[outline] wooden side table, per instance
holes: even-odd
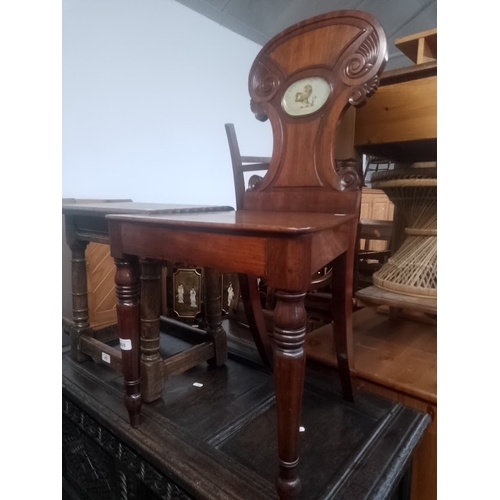
[[[104,243],[109,244],[108,228],[105,216],[112,213],[130,214],[135,213],[144,214],[206,212],[232,210],[232,207],[176,204],[160,204],[133,202],[129,200],[85,200],[63,199],[62,212],[65,216],[67,242],[72,252],[72,274],[73,320],[69,327],[72,358],[80,362],[91,357],[94,361],[107,364],[121,372],[127,355],[105,343],[116,335],[115,330],[105,329],[101,331],[94,331],[89,324],[85,248],[89,242]],[[141,276],[143,294],[148,297],[150,306],[142,311],[141,327],[143,348],[143,395],[145,402],[153,401],[159,397],[165,378],[172,370],[172,363],[178,367],[174,359],[169,359],[166,368],[158,352],[159,334],[160,330],[157,316],[160,309],[160,287],[161,267],[159,261],[142,260],[141,263],[142,271],[137,270]],[[204,356],[208,359],[213,357],[213,348],[205,345],[205,349],[198,347],[197,363]],[[207,286],[214,287],[209,276]],[[185,365],[187,360],[183,359],[181,364]],[[208,339],[202,338],[203,344]]]

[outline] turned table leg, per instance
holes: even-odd
[[[301,488],[301,483],[297,469],[299,457],[298,450],[298,441],[305,371],[305,356],[303,348],[306,328],[306,313],[304,305],[305,293],[296,293],[281,291],[277,291],[276,298],[274,336],[275,350],[273,359],[278,427],[279,474],[277,480],[277,489],[280,499],[297,499]]]
[[[85,252],[88,242],[77,240],[70,245],[71,253],[72,283],[71,281],[72,291],[72,313],[73,325],[70,329],[71,355],[72,359],[78,362],[84,362],[88,357],[79,350],[79,339],[82,334],[91,334],[89,322],[86,261]]]
[[[159,352],[160,342],[161,284],[161,266],[160,261],[151,259],[144,259],[140,261],[142,266],[141,281],[141,392],[143,400],[148,403],[156,400],[161,397],[164,385],[163,362]]]
[[[214,346],[215,356],[207,361],[211,366],[221,366],[225,364],[227,360],[227,337],[222,325],[221,294],[221,281],[219,271],[213,268],[204,268],[205,313],[206,317],[207,327],[206,331],[213,338]]]
[[[117,301],[117,312],[118,326],[122,356],[123,373],[125,385],[125,405],[129,414],[130,422],[133,427],[138,427],[140,420],[140,410],[142,403],[140,388],[140,347],[139,343],[140,335],[140,267],[137,257],[129,256],[124,258],[115,258],[116,272],[115,278]]]

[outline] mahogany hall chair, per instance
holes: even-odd
[[[117,261],[117,307],[121,339],[137,338],[140,303],[137,274],[133,272],[139,258],[174,260],[181,258],[189,263],[252,276],[262,276],[276,292],[272,351],[276,398],[279,469],[276,488],[281,499],[298,498],[301,483],[298,473],[298,440],[305,370],[304,344],[306,325],[305,297],[314,271],[330,263],[333,277],[331,307],[334,327],[333,331],[343,395],[352,401],[354,396],[353,341],[352,337],[353,273],[361,194],[359,178],[354,169],[336,164],[335,157],[335,131],[338,120],[350,105],[361,106],[377,89],[380,75],[387,60],[387,43],[383,29],[371,14],[358,11],[337,11],[318,16],[296,24],[278,34],[264,46],[253,63],[248,79],[252,110],[259,121],[270,120],[273,133],[273,150],[268,171],[264,177],[244,192],[243,203],[235,212],[181,215],[108,215],[112,255]],[[132,422],[137,424],[141,405],[140,382],[124,371],[127,392],[125,401]],[[140,354],[138,342],[132,341],[127,355],[137,365]],[[255,340],[264,344],[254,328]]]

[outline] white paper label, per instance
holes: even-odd
[[[299,432],[305,432],[305,428],[302,426],[299,427]]]
[[[203,387],[203,384],[201,383],[196,382],[192,384],[194,385],[192,386],[199,387]]]
[[[110,363],[110,361],[111,359],[109,354],[102,352],[102,360],[106,362],[106,363]]]
[[[132,344],[130,339],[121,339],[120,337],[120,346],[121,350],[131,350],[132,348]]]

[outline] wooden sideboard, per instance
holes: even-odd
[[[122,400],[122,376],[109,367],[89,361],[78,363],[71,359],[67,349],[62,358],[62,428],[63,492],[70,498],[106,498],[164,500],[170,499],[197,500],[277,500],[274,484],[276,468],[275,403],[272,374],[258,362],[244,361],[235,350],[224,368],[213,370],[204,363],[170,378],[163,391],[162,398],[143,409],[143,426],[139,429],[131,429]],[[366,391],[359,391],[356,406],[341,397],[339,383],[315,370],[306,379],[304,404],[301,420],[300,446],[303,451],[300,465],[304,478],[302,500],[344,499],[409,500],[410,462],[429,419],[425,414]],[[187,347],[184,341],[162,335],[160,348],[163,354]]]
[[[405,75],[400,72],[387,72],[381,79],[381,86],[367,105],[356,112],[356,127],[354,143],[357,150],[363,153],[382,157],[404,163],[435,161],[437,152],[437,64],[431,62],[422,65]],[[397,74],[401,80],[405,76],[406,80],[398,81]]]

